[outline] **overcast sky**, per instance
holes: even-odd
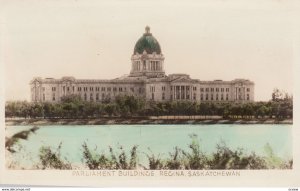
[[[49,77],[60,78],[64,76],[73,76],[79,79],[112,79],[129,73],[131,65],[130,58],[133,52],[134,45],[144,32],[146,24],[150,26],[151,32],[160,43],[165,59],[165,70],[167,74],[176,73],[185,73],[196,79],[205,80],[212,80],[216,79],[231,80],[238,78],[250,79],[255,82],[255,101],[270,100],[273,88],[277,87],[290,93],[293,91],[293,74],[295,30],[295,14],[294,1],[266,0],[262,1],[226,0],[174,1],[83,1],[79,0],[71,1],[36,1],[3,1],[1,11],[1,52],[4,65],[4,80],[6,100],[30,100],[30,90],[29,83],[32,78],[38,76],[44,78]]]

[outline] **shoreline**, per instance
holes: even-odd
[[[194,119],[192,118],[178,119],[144,118],[101,118],[97,119],[5,119],[5,126],[40,125],[98,125],[149,125],[154,124],[158,125],[169,124],[191,124],[189,125],[198,124],[293,124],[293,119],[285,119],[281,120],[273,119],[215,119],[211,118],[205,119]]]

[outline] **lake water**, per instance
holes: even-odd
[[[247,154],[253,151],[257,154],[261,155],[265,154],[264,148],[266,144],[270,145],[276,155],[284,159],[292,159],[292,125],[260,125],[216,124],[214,125],[79,125],[71,126],[67,125],[61,126],[43,126],[37,130],[35,134],[31,134],[27,140],[20,140],[15,147],[20,148],[20,152],[13,154],[13,159],[26,166],[36,162],[38,159],[38,153],[41,146],[50,146],[56,149],[62,141],[62,147],[61,154],[73,163],[80,163],[82,158],[82,145],[85,141],[90,148],[94,149],[99,153],[108,153],[110,146],[114,148],[116,153],[120,150],[116,149],[121,146],[128,152],[134,145],[138,145],[139,157],[139,163],[146,164],[146,157],[144,153],[152,154],[160,154],[161,158],[168,157],[169,153],[173,151],[175,146],[187,150],[192,140],[189,135],[197,135],[202,150],[208,154],[216,150],[216,145],[222,141],[224,141],[228,147],[233,149],[242,148]],[[31,126],[10,126],[6,128],[6,136],[9,137],[18,132],[33,127]]]

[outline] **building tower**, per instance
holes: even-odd
[[[158,42],[153,36],[150,32],[150,27],[146,25],[145,32],[141,38],[137,41],[135,45],[133,54],[131,58],[132,64],[130,75],[130,76],[134,77],[141,76],[146,76],[150,78],[161,77],[165,76],[164,67],[163,68],[164,57],[161,51],[161,48]]]

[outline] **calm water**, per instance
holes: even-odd
[[[41,146],[50,146],[56,149],[61,141],[62,143],[62,155],[66,157],[70,161],[76,163],[80,163],[82,156],[82,145],[85,141],[91,148],[100,152],[108,153],[109,146],[116,148],[122,146],[128,152],[134,145],[138,145],[139,155],[139,162],[144,164],[146,160],[144,153],[149,153],[160,154],[161,158],[168,157],[168,153],[172,151],[175,146],[186,150],[191,142],[190,135],[195,134],[200,143],[202,150],[208,154],[216,150],[216,144],[224,141],[228,147],[234,149],[239,148],[243,148],[245,152],[249,152],[253,151],[258,154],[264,155],[264,146],[269,143],[275,154],[285,159],[292,159],[292,125],[221,125],[217,125],[91,125],[69,126],[44,126],[37,130],[35,134],[31,134],[28,140],[21,140],[15,148],[21,148],[19,153],[13,155],[14,160],[18,160],[21,164],[31,164],[38,160],[38,151]],[[20,131],[31,128],[33,126],[10,126],[6,128],[6,136],[10,136]]]

